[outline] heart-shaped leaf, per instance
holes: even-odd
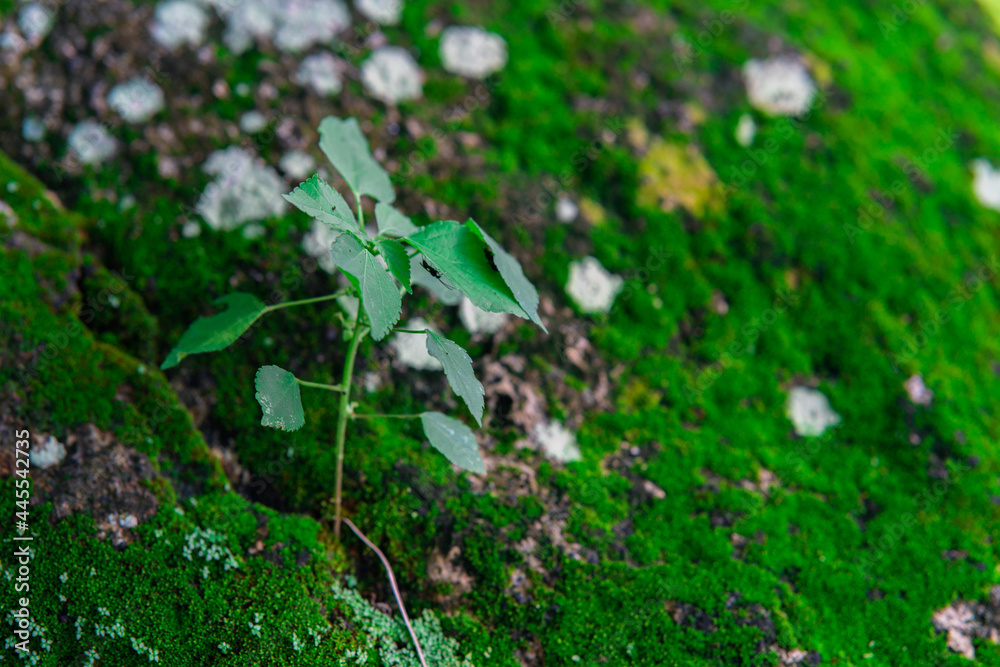
[[[478,445],[473,432],[464,424],[439,412],[425,412],[420,415],[424,431],[430,443],[450,461],[461,468],[477,473],[485,473],[485,467],[480,455]]]
[[[379,201],[390,203],[395,200],[395,194],[388,174],[372,155],[367,141],[361,130],[357,120],[353,117],[345,120],[330,116],[324,118],[319,127],[320,139],[319,146],[334,167],[343,177],[356,195],[368,195]]]
[[[352,209],[340,193],[317,175],[302,183],[290,193],[282,196],[290,203],[309,215],[337,229],[355,234],[359,233],[359,226]]]

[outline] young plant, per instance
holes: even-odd
[[[413,415],[358,414],[350,401],[355,360],[361,342],[367,335],[378,342],[394,331],[426,335],[427,352],[440,361],[450,386],[464,401],[477,424],[482,425],[485,391],[473,372],[472,359],[458,344],[428,329],[415,331],[394,328],[400,318],[402,295],[412,293],[412,284],[419,284],[438,294],[444,287],[457,289],[484,311],[509,313],[531,321],[546,330],[537,313],[539,294],[525,276],[519,263],[475,222],[438,221],[420,228],[392,204],[396,197],[388,174],[374,158],[356,120],[327,117],[319,124],[320,148],[351,189],[357,215],[340,193],[316,174],[283,197],[301,210],[340,233],[331,245],[331,257],[350,282],[348,288],[326,296],[268,305],[247,293],[233,293],[217,300],[226,310],[194,321],[160,367],[171,368],[188,355],[224,349],[244,334],[259,318],[274,310],[346,297],[350,300],[342,339],[346,347],[341,384],[331,385],[306,381],[275,365],[262,366],[255,375],[256,398],[263,411],[261,425],[291,431],[301,428],[305,420],[299,391],[303,386],[340,393],[336,432],[335,535],[339,540],[342,517],[342,477],[347,424],[350,420],[377,418],[419,419],[429,443],[461,468],[481,474],[485,470],[474,434],[464,423],[439,412],[428,411]],[[363,196],[374,199],[377,234],[371,238],[364,225]]]

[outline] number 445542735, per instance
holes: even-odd
[[[15,444],[16,450],[15,469],[14,473],[17,478],[15,482],[16,490],[16,504],[20,511],[15,514],[19,522],[27,522],[30,493],[30,481],[28,477],[30,469],[30,460],[29,455],[30,443],[28,439],[30,434],[28,430],[22,430],[15,433],[16,440]]]

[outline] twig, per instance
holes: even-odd
[[[422,651],[408,616],[390,564],[381,550],[363,534],[351,520],[344,516],[342,520],[367,546],[375,552],[386,569],[392,590],[395,597],[405,624],[408,630],[414,645],[419,660],[422,667],[427,667]]]

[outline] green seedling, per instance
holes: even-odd
[[[325,118],[319,126],[320,148],[349,186],[355,199],[353,209],[336,189],[315,174],[284,198],[302,211],[339,232],[329,251],[338,269],[346,275],[350,286],[331,295],[270,305],[247,293],[232,293],[216,301],[227,309],[192,323],[160,368],[174,367],[187,355],[220,350],[232,344],[266,313],[282,308],[348,298],[353,312],[341,318],[345,325],[342,339],[346,347],[341,384],[331,385],[306,381],[275,365],[262,366],[255,377],[256,398],[263,411],[261,425],[291,431],[301,428],[305,421],[300,394],[301,387],[339,393],[338,421],[336,426],[335,535],[339,540],[342,517],[342,477],[347,425],[350,420],[372,418],[419,419],[429,443],[457,466],[476,473],[485,472],[475,435],[463,422],[433,410],[409,416],[356,413],[351,401],[354,366],[360,344],[367,335],[379,342],[395,331],[426,335],[427,352],[440,361],[451,387],[464,401],[477,425],[482,425],[485,389],[475,376],[471,357],[456,343],[430,330],[409,331],[394,328],[400,318],[402,299],[418,283],[436,293],[446,286],[458,290],[484,311],[510,313],[544,327],[538,315],[539,294],[525,276],[519,263],[475,222],[440,221],[421,227],[392,205],[396,197],[388,174],[373,157],[356,119]],[[362,197],[375,199],[374,210],[378,233],[372,238],[365,230]]]

